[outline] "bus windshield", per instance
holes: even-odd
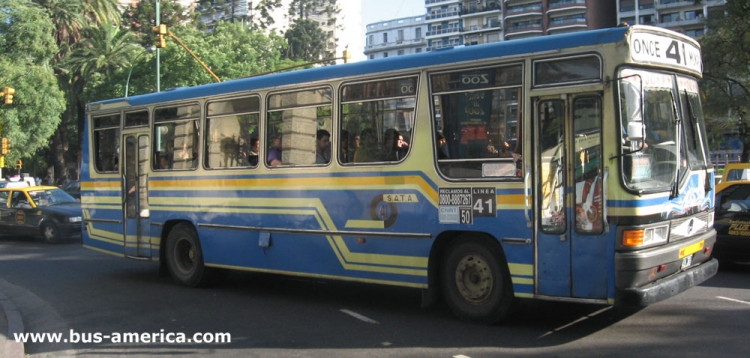
[[[619,87],[620,93],[621,140],[623,178],[627,186],[635,190],[660,189],[674,187],[675,181],[685,177],[683,172],[689,169],[706,169],[706,139],[700,135],[704,129],[702,110],[695,80],[662,73],[647,71],[626,69],[621,72]]]

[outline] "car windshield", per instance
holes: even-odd
[[[76,199],[71,196],[62,190],[58,189],[45,189],[41,190],[36,190],[28,191],[28,194],[35,203],[37,207],[51,206],[56,205],[71,203],[77,203]]]

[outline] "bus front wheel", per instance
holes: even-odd
[[[441,274],[443,292],[446,302],[455,314],[462,319],[475,324],[492,324],[500,321],[508,315],[514,303],[513,290],[507,263],[499,246],[479,237],[464,237],[449,246],[443,258]]]
[[[191,225],[182,223],[175,226],[170,232],[167,238],[166,249],[166,258],[169,271],[174,280],[183,285],[191,287],[196,287],[203,286],[208,283],[209,277],[209,270],[204,265],[203,257],[199,239],[197,234]]]

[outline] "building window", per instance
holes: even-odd
[[[398,56],[404,55],[404,50],[398,50],[397,53]]]
[[[370,46],[374,45],[374,37],[373,35],[369,35],[368,38],[368,45]]]
[[[388,35],[387,33],[383,33],[383,43],[388,43]]]
[[[404,33],[403,29],[401,29],[397,31],[397,42],[399,43],[404,41]]]
[[[422,28],[416,28],[415,31],[415,39],[421,39],[422,37]]]
[[[415,50],[416,53],[421,53],[422,52],[422,48],[416,48],[416,52]]]
[[[387,58],[388,56],[388,52],[384,52],[383,55],[384,58]]]

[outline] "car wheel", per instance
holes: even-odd
[[[447,304],[457,316],[469,322],[477,324],[492,324],[500,321],[508,315],[514,305],[515,301],[509,270],[501,248],[497,245],[484,238],[472,235],[467,235],[450,245],[443,258],[441,275],[443,292]]]
[[[47,222],[42,225],[41,231],[45,241],[51,244],[54,244],[60,241],[60,232],[56,224],[52,222]]]
[[[167,251],[166,254],[167,266],[170,273],[174,280],[183,285],[193,287],[205,286],[210,280],[210,275],[212,271],[204,266],[204,263],[199,239],[197,234],[191,225],[182,223],[175,226],[170,232],[167,238],[166,247]]]

